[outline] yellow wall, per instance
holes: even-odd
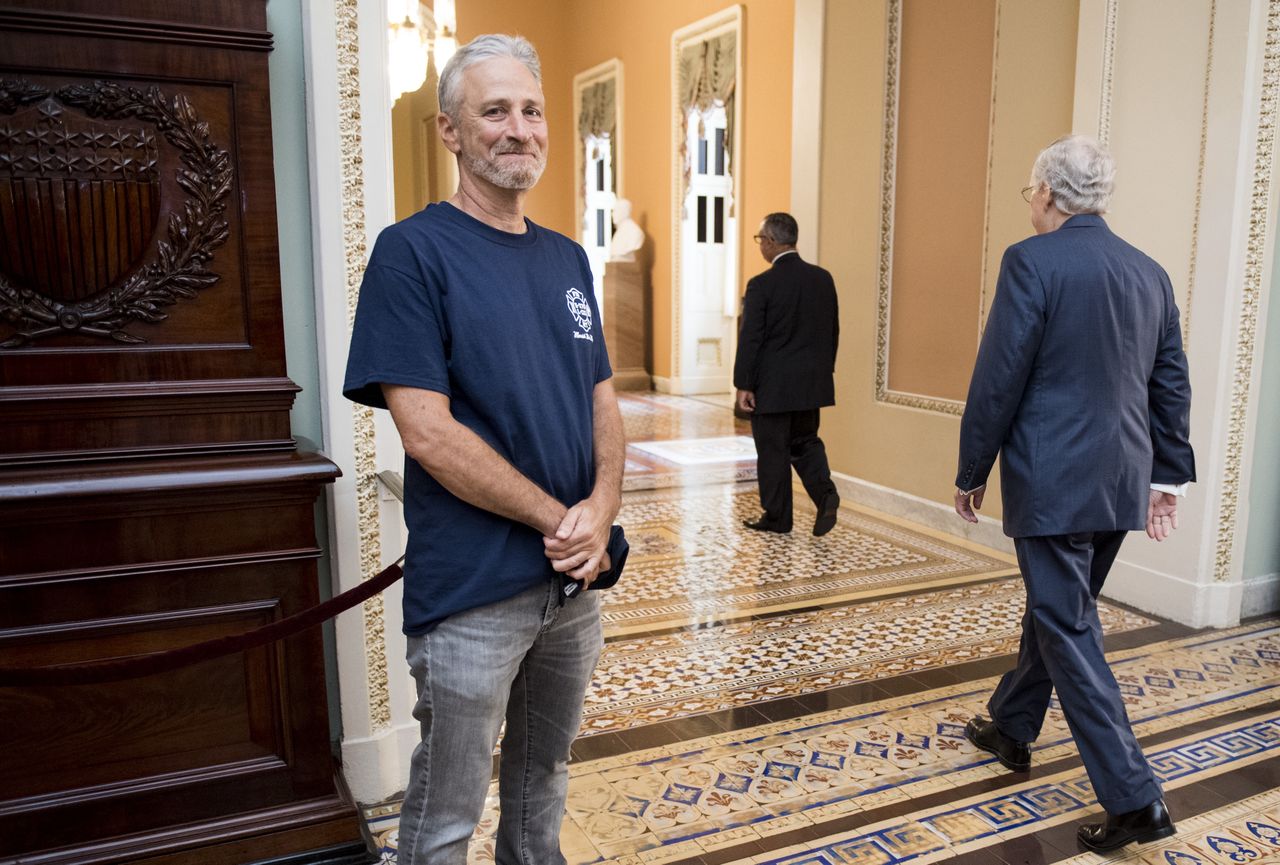
[[[433,69],[419,91],[402,94],[392,108],[392,132],[395,217],[397,221],[406,218],[424,207],[427,203],[448,198],[456,188],[457,180],[456,160],[440,140],[435,122],[438,106],[436,95],[437,79]]]
[[[888,386],[891,390],[963,401],[968,385],[967,369],[953,360],[974,353],[979,315],[995,25],[997,0],[969,0],[961,5],[948,0],[908,0],[903,7],[899,85],[890,348]]]
[[[570,40],[565,26],[571,0],[540,0],[536,2],[512,2],[508,0],[457,0],[459,44],[483,34],[497,32],[521,35],[530,40],[540,54],[549,138],[549,157],[546,170],[538,185],[531,192],[526,203],[526,214],[537,223],[573,237],[573,131],[576,123],[572,115],[572,98],[571,85],[574,72],[565,61],[569,51]]]
[[[950,501],[953,487],[959,417],[875,400],[881,205],[881,164],[884,129],[887,8],[886,0],[845,0],[827,3],[821,190],[821,263],[833,272],[841,303],[841,348],[837,363],[837,406],[823,413],[824,436],[833,469],[936,501]],[[999,0],[990,161],[990,205],[987,209],[986,276],[979,290],[989,299],[996,275],[996,263],[1005,247],[1031,233],[1025,203],[1017,196],[1038,150],[1071,126],[1078,3],[1055,0]],[[976,315],[955,326],[968,331],[970,351],[938,360],[959,367],[966,382],[972,368],[979,324]],[[971,305],[974,286],[943,283],[938,292],[959,292]],[[992,486],[984,512],[999,515],[998,487]],[[939,256],[935,247],[910,237],[919,256]],[[953,143],[939,136],[932,141],[940,153]],[[969,253],[976,262],[985,260],[981,242]],[[953,194],[949,187],[933,191],[938,197]]]
[[[542,0],[532,3],[514,3],[509,0],[457,0],[459,37],[462,42],[486,32],[519,33],[532,41],[541,56],[551,149],[546,173],[528,198],[527,213],[536,221],[572,237],[576,235],[574,223],[574,149],[576,120],[573,116],[572,76],[616,56],[624,65],[622,192],[633,202],[633,217],[647,231],[652,247],[654,374],[670,376],[671,333],[672,93],[671,39],[673,31],[730,6],[723,0],[655,0],[642,4],[585,0]],[[744,5],[744,78],[737,93],[742,101],[742,142],[743,199],[738,208],[744,280],[764,268],[750,239],[766,212],[789,209],[792,54],[794,3],[790,0],[745,0]]]
[[[572,75],[617,56],[624,68],[622,190],[633,205],[633,216],[646,231],[652,244],[654,375],[671,376],[672,172],[672,32],[731,6],[723,0],[656,0],[642,4],[573,0],[565,24],[570,35]],[[746,0],[743,5],[743,65],[745,82],[739,84],[738,98],[742,100],[742,199],[737,209],[743,281],[765,268],[751,239],[765,213],[790,209],[790,140],[793,20],[793,0]]]

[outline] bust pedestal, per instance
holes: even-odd
[[[616,390],[647,390],[651,388],[651,378],[646,363],[649,323],[651,318],[649,285],[647,271],[639,261],[611,260],[606,263],[603,282],[604,290],[603,329],[614,373],[613,382]]]

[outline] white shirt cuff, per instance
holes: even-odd
[[[1188,488],[1189,482],[1176,485],[1153,483],[1149,484],[1152,490],[1177,496],[1185,496]]]

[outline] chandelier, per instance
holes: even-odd
[[[429,57],[433,57],[437,75],[457,49],[456,30],[456,9],[454,0],[434,0],[434,10],[425,9],[418,0],[388,0],[388,69],[391,100],[393,104],[405,93],[417,91],[424,83],[427,77]]]

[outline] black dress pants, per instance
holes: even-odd
[[[764,521],[782,531],[790,530],[792,523],[792,496],[791,467],[794,466],[808,495],[818,506],[827,494],[837,492],[831,477],[824,444],[818,436],[820,410],[816,408],[801,411],[761,414],[755,412],[751,418],[752,431],[757,453],[758,484]]]

